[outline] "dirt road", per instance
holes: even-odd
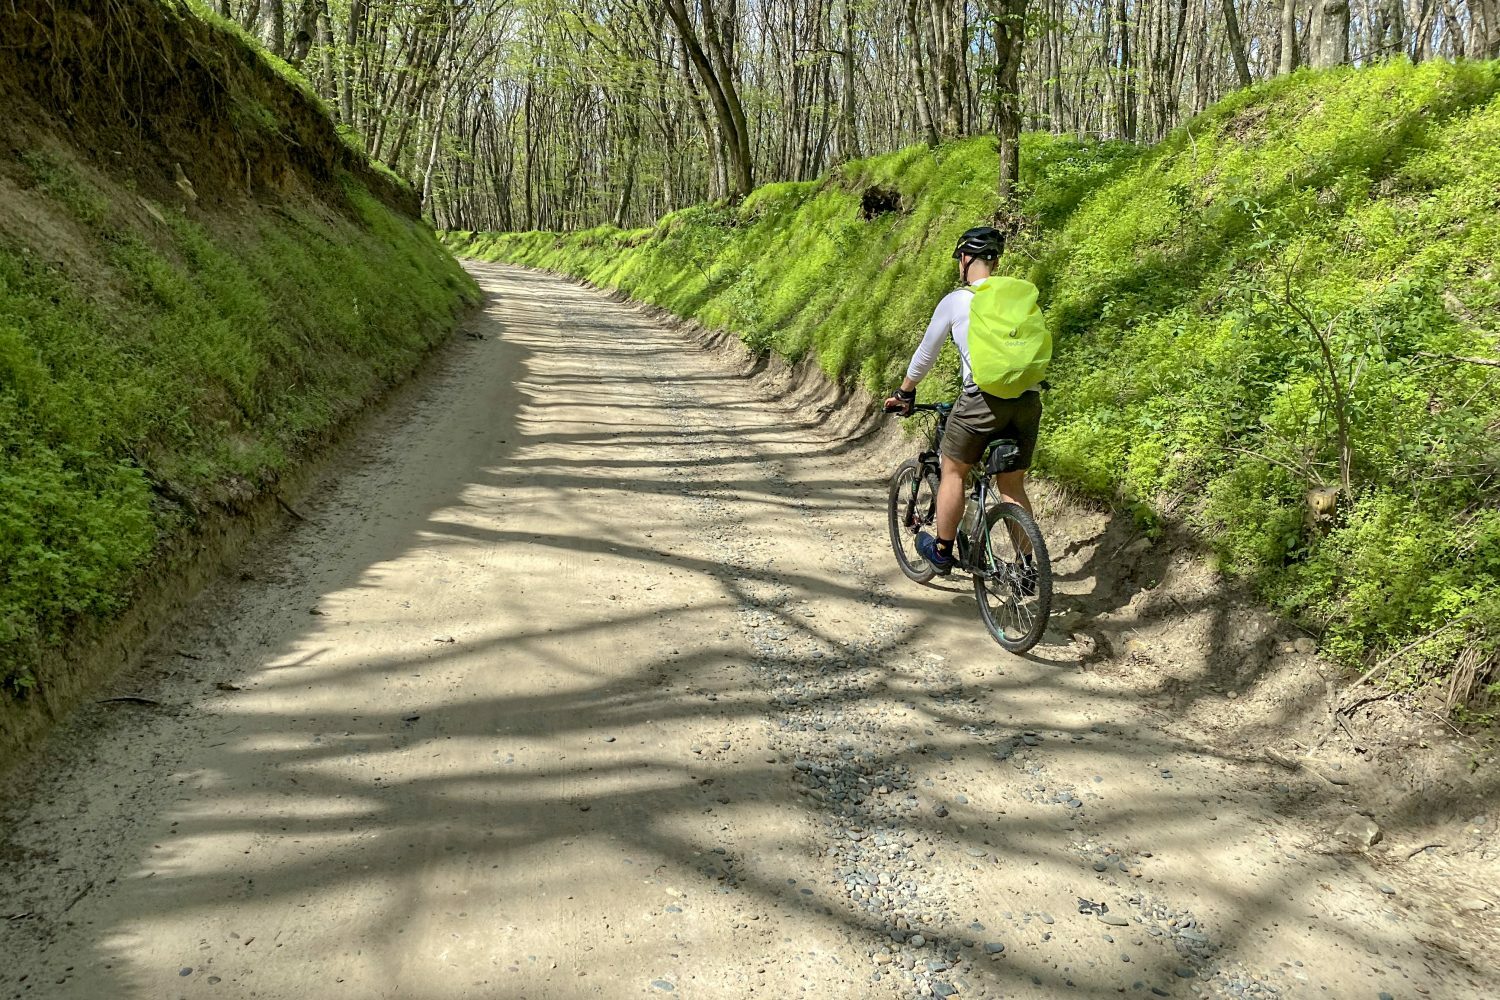
[[[528,271],[476,266],[491,299],[474,333],[362,434],[336,475],[298,503],[303,516],[170,629],[146,666],[111,691],[145,699],[93,705],[64,727],[7,799],[0,856],[0,996],[75,998],[405,998],[1074,996],[1493,997],[1493,961],[1450,942],[1482,937],[1493,910],[1454,908],[1364,857],[1332,853],[1294,805],[1347,790],[1184,735],[1117,677],[1080,666],[1080,648],[1062,633],[1023,660],[989,642],[960,583],[917,588],[897,573],[885,542],[883,477],[890,452],[857,435],[812,393],[744,369],[604,296]],[[1064,592],[1083,594],[1098,556],[1087,538],[1054,537]]]

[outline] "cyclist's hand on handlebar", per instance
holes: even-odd
[[[883,410],[888,413],[896,413],[902,416],[908,416],[912,413],[912,409],[916,396],[915,391],[898,389],[884,401]]]

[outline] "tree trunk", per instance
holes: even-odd
[[[1061,120],[1065,111],[1065,101],[1063,83],[1064,34],[1061,27],[1064,11],[1062,3],[1058,0],[1053,11],[1053,25],[1046,37],[1051,68],[1050,81],[1050,99],[1049,122],[1052,132],[1060,134],[1063,130]]]
[[[286,54],[285,27],[285,17],[283,0],[265,0],[264,9],[266,21],[264,41],[268,49],[276,56],[283,58]]]
[[[524,102],[525,114],[522,124],[525,134],[525,167],[524,188],[525,206],[524,227],[529,231],[537,228],[533,176],[534,148],[533,143],[535,133],[532,110],[533,106],[532,85],[529,80],[526,85]]]
[[[624,228],[633,195],[641,143],[641,110],[644,104],[643,83],[638,72],[632,71],[626,87],[621,112],[625,117],[624,139],[629,145],[621,186],[612,216],[613,225],[617,228]]]
[[[432,180],[438,157],[448,101],[453,85],[451,77],[458,41],[453,35],[456,0],[449,0],[439,45],[443,53],[434,59],[432,74],[439,89],[439,97],[431,124],[432,133],[422,177],[420,204],[425,207],[431,195]]]
[[[1024,51],[1027,0],[989,0],[996,15],[996,42],[995,91],[999,165],[997,190],[999,198],[999,210],[1003,212],[1010,208],[1019,174],[1019,147],[1021,124],[1019,81],[1019,70]]]
[[[1240,87],[1247,88],[1253,84],[1247,60],[1244,40],[1241,34],[1239,22],[1234,6],[1234,0],[1222,0],[1228,42]]]
[[[928,102],[926,76],[922,60],[922,36],[919,32],[917,21],[917,7],[920,0],[907,0],[905,10],[906,27],[908,36],[908,60],[912,89],[915,93],[919,130],[925,136],[928,146],[936,146],[940,140]]]
[[[1134,143],[1137,135],[1137,120],[1136,115],[1137,99],[1135,69],[1132,47],[1133,26],[1128,15],[1126,0],[1117,0],[1117,29],[1119,33],[1118,62],[1122,90],[1117,106],[1118,127],[1121,137]]]
[[[958,75],[962,41],[959,37],[954,0],[931,0],[931,10],[937,74],[940,113],[943,133],[947,138],[962,135],[964,112]]]
[[[320,11],[319,4],[312,2],[305,2],[298,15],[288,48],[287,59],[294,67],[300,69],[312,47]]]
[[[1346,64],[1349,58],[1350,9],[1348,0],[1314,0],[1317,25],[1317,47],[1313,65],[1318,68],[1326,68]]]
[[[705,140],[706,149],[712,154],[714,175],[711,182],[710,197],[728,193],[728,181],[729,173],[727,145],[721,140],[705,108],[691,62],[684,58],[681,68],[693,108]]]
[[[1468,0],[1468,7],[1472,28],[1472,38],[1468,48],[1469,53],[1473,58],[1486,59],[1500,58],[1500,0]]]
[[[613,225],[617,228],[624,228],[627,220],[635,183],[640,149],[640,144],[638,134],[634,139],[626,164],[623,181],[613,216]]]
[[[356,127],[356,116],[354,100],[356,48],[360,40],[362,24],[366,13],[366,0],[350,0],[350,8],[346,28],[342,58],[342,71],[343,83],[340,97],[343,123],[351,127]]]
[[[1298,67],[1297,13],[1297,0],[1283,0],[1281,16],[1279,75],[1290,74]]]
[[[421,206],[427,206],[431,195],[433,174],[436,166],[450,88],[445,85],[440,94],[432,123],[432,134],[423,175],[421,190]]]
[[[714,0],[702,0],[701,8],[704,21],[704,37],[701,41],[683,0],[665,0],[666,10],[716,112],[721,140],[727,152],[731,176],[731,193],[741,197],[748,194],[753,187],[752,153],[744,114],[731,69],[732,37],[726,38],[719,30],[714,13]]]
[[[241,18],[239,22],[246,32],[258,36],[262,4],[260,0],[251,0],[243,7]]]
[[[857,159],[861,156],[858,134],[858,123],[856,106],[855,43],[853,0],[844,0],[843,48],[841,53],[842,111],[841,119],[840,154],[844,160]]]

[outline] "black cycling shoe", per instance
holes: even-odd
[[[916,547],[918,551],[928,562],[936,574],[945,576],[950,574],[955,564],[955,560],[950,556],[945,558],[938,551],[936,538],[923,532],[919,532],[916,539]]]

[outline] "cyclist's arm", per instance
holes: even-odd
[[[942,299],[935,310],[922,340],[912,358],[902,385],[904,391],[913,390],[932,368],[962,309],[966,313],[969,299],[962,289],[951,293]]]

